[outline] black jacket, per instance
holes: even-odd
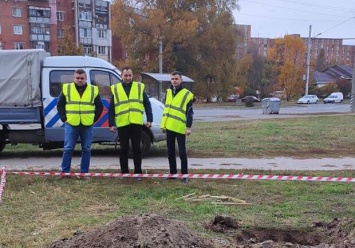
[[[143,92],[143,103],[145,111],[147,118],[147,122],[153,122],[153,116],[152,111],[151,104],[147,95],[146,92]],[[111,97],[109,109],[109,127],[116,126],[115,119],[115,112],[114,101],[114,97],[112,94]],[[129,96],[132,84],[132,83],[127,84],[123,83],[122,84],[127,96]]]

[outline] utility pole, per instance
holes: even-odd
[[[160,34],[159,39],[159,73],[162,74],[163,72],[163,52],[162,45],[163,47],[162,41],[162,37]],[[162,101],[161,97],[162,89],[162,81],[159,81],[159,85],[158,100]]]
[[[354,66],[352,76],[352,83],[351,98],[351,112],[355,112],[354,96],[355,94],[355,56],[354,58]]]
[[[311,33],[312,25],[310,25],[309,28],[309,34],[307,46],[307,58],[306,62],[307,66],[306,78],[305,95],[308,95],[309,82],[310,70],[310,66],[311,50]]]

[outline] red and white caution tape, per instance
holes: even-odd
[[[2,203],[2,197],[3,191],[5,187],[6,180],[6,176],[5,167],[3,167],[0,172],[1,172],[0,175],[1,175],[0,186],[0,206]]]
[[[129,178],[134,178],[138,177],[147,178],[178,178],[201,179],[225,179],[248,180],[265,180],[288,181],[305,181],[328,182],[340,182],[355,183],[355,178],[337,177],[324,177],[302,176],[293,176],[271,175],[257,175],[235,174],[136,174],[108,173],[78,173],[70,172],[72,173],[50,172],[36,172],[32,171],[28,172],[22,171],[12,171],[8,174],[26,175],[39,176],[68,176],[72,177],[76,176],[81,177],[106,177]]]

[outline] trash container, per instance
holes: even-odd
[[[274,98],[266,98],[262,99],[261,106],[262,104],[262,113],[265,114],[279,114],[279,113],[281,102],[282,101],[278,98],[272,97]]]

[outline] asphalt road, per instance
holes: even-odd
[[[355,170],[355,158],[344,158],[300,159],[296,159],[281,157],[271,158],[250,159],[242,158],[189,158],[189,164],[191,169],[249,169],[272,170]],[[325,114],[338,114],[351,113],[349,104],[325,104],[303,105],[284,107],[281,105],[279,114],[262,114],[262,110],[260,107],[246,108],[221,107],[215,108],[211,107],[195,108],[194,120],[198,122],[227,121],[233,121],[253,119],[278,118],[289,118],[303,116],[305,117],[314,115]],[[60,155],[42,157],[37,155],[21,157],[22,156],[5,156],[2,153],[0,161],[0,168],[5,167],[9,170],[59,170],[61,159]],[[102,156],[94,154],[91,161],[91,169],[119,169],[119,159],[117,155],[108,155]],[[161,169],[165,174],[168,169],[168,162],[166,157],[151,157],[143,159],[143,170],[156,169]],[[80,156],[74,156],[73,161],[73,168],[77,168],[80,161]],[[134,162],[130,160],[130,168]]]
[[[308,104],[293,106],[287,106],[283,107],[281,102],[279,114],[264,114],[260,105],[256,106],[257,107],[241,108],[226,107],[224,108],[218,107],[218,108],[211,106],[212,107],[194,108],[194,121],[201,122],[228,121],[232,121],[254,119],[281,118],[290,118],[295,117],[315,115],[324,114],[342,114],[347,113],[352,114],[350,104],[324,104],[322,103],[306,105]]]

